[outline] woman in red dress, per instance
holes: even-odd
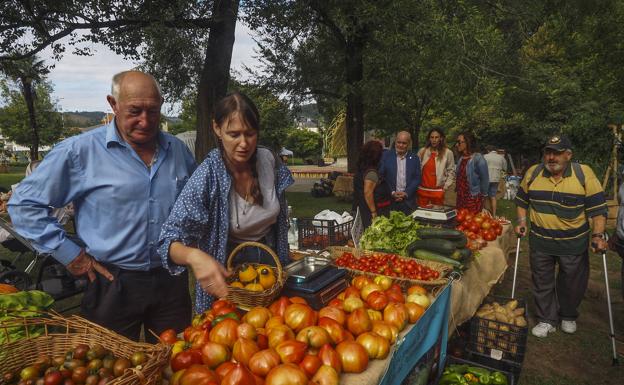
[[[429,130],[425,147],[421,148],[418,153],[421,163],[421,183],[418,190],[418,206],[423,207],[430,205],[444,205],[444,193],[451,186],[455,179],[455,162],[453,152],[447,148],[444,131],[440,128],[435,127]]]
[[[474,136],[468,132],[463,132],[458,135],[456,143],[456,148],[459,155],[456,167],[456,181],[457,201],[456,205],[457,209],[465,208],[474,213],[480,212],[483,208],[484,197],[488,196],[489,178],[487,163],[482,154],[475,152],[476,144]]]

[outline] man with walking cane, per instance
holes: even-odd
[[[533,292],[536,308],[537,325],[533,327],[532,334],[542,339],[555,330],[560,320],[562,330],[567,333],[575,333],[576,327],[577,309],[586,291],[589,275],[589,264],[588,247],[590,243],[594,252],[603,251],[607,248],[605,230],[607,207],[602,187],[590,167],[572,161],[572,145],[566,137],[556,135],[549,137],[543,149],[543,162],[533,166],[527,171],[520,185],[516,199],[518,221],[515,233],[520,237],[529,231],[530,263],[533,285]],[[556,275],[555,263],[559,263],[559,271]]]

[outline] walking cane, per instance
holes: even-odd
[[[604,271],[607,300],[608,310],[610,330],[610,336],[612,344],[613,359],[612,364],[614,366],[619,365],[617,350],[616,349],[615,334],[611,304],[610,292],[607,267],[606,250],[602,250],[602,255]],[[592,246],[596,249],[597,244],[592,242]]]
[[[515,292],[516,282],[518,263],[520,248],[520,244],[521,238],[524,234],[525,228],[523,227],[521,228],[520,229],[520,235],[518,235],[514,266],[513,282],[512,286],[512,290],[511,299],[515,298]]]

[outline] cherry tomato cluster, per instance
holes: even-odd
[[[353,254],[345,251],[335,262],[338,266],[387,276],[428,281],[439,278],[439,272],[420,264],[413,259],[405,258],[395,254],[374,253],[374,254],[357,258]]]

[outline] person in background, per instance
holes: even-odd
[[[484,198],[488,196],[489,182],[489,177],[487,163],[483,156],[478,152],[476,152],[476,141],[474,137],[470,132],[464,131],[457,136],[456,147],[458,154],[458,159],[456,165],[456,175],[457,209],[465,208],[474,213],[480,212],[483,208]]]
[[[189,266],[197,279],[195,311],[200,313],[208,309],[213,301],[212,295],[223,298],[227,293],[226,278],[229,274],[224,267],[229,253],[239,244],[246,241],[260,242],[274,249],[282,264],[289,264],[288,219],[285,191],[294,181],[290,172],[280,159],[269,149],[257,145],[260,132],[260,115],[253,101],[241,93],[233,92],[222,99],[216,104],[213,127],[219,146],[212,150],[190,179],[181,193],[162,229],[159,242],[159,252],[164,266],[174,275],[182,274]],[[257,249],[250,251],[252,257],[268,263]]]
[[[617,216],[616,228],[613,234],[608,241],[610,249],[618,253],[621,259],[622,257],[621,270],[621,294],[624,299],[624,181],[619,185],[618,196],[618,200],[619,206]]]
[[[495,147],[490,145],[486,146],[487,153],[484,157],[487,163],[489,178],[488,199],[492,214],[494,217],[496,214],[497,202],[496,196],[501,178],[501,176],[507,171],[507,163],[503,155],[499,154]]]
[[[383,148],[382,143],[376,140],[371,140],[364,144],[360,153],[357,172],[354,177],[354,205],[353,209],[359,208],[363,226],[365,228],[371,225],[372,219],[379,215],[386,215],[389,211],[391,203],[391,191],[388,184],[382,178],[378,170],[382,158]]]
[[[425,146],[419,150],[418,155],[421,166],[421,182],[418,188],[418,206],[424,207],[430,205],[444,205],[444,193],[453,183],[455,179],[455,162],[453,152],[447,147],[445,134],[442,129],[437,127],[429,130]]]
[[[530,222],[529,243],[530,251],[529,255],[535,305],[535,313],[538,323],[532,329],[532,334],[542,339],[556,330],[556,326],[561,320],[561,330],[571,334],[577,330],[576,320],[579,314],[577,309],[583,299],[588,283],[590,269],[589,264],[588,247],[591,241],[593,251],[606,250],[605,230],[607,209],[604,193],[601,185],[590,167],[572,162],[572,146],[568,138],[558,135],[552,135],[543,147],[543,162],[529,168],[522,181],[515,200],[517,207],[517,218],[516,234],[523,236]],[[527,213],[530,209],[530,215],[527,222]]]
[[[383,180],[387,182],[390,189],[391,189],[392,203],[390,207],[390,211],[400,211],[406,214],[411,213],[415,207],[415,194],[421,180],[420,171],[421,173],[420,161],[418,157],[409,151],[412,141],[410,133],[406,131],[400,131],[396,136],[395,145],[392,150],[384,152],[379,169],[379,173]]]
[[[30,241],[39,252],[50,254],[76,276],[87,276],[90,281],[82,299],[81,312],[84,317],[131,339],[138,340],[143,326],[146,340],[153,343],[157,340],[147,329],[158,334],[169,327],[181,332],[191,321],[191,305],[187,275],[172,277],[164,270],[156,248],[160,230],[180,190],[195,168],[195,160],[182,141],[160,130],[161,108],[163,100],[158,84],[151,75],[137,71],[126,71],[114,75],[108,101],[115,115],[114,119],[105,126],[65,140],[54,147],[32,174],[21,182],[9,202],[9,211],[15,230]],[[85,246],[79,245],[68,237],[63,227],[53,215],[49,207],[63,207],[70,203],[74,204],[77,235]]]

